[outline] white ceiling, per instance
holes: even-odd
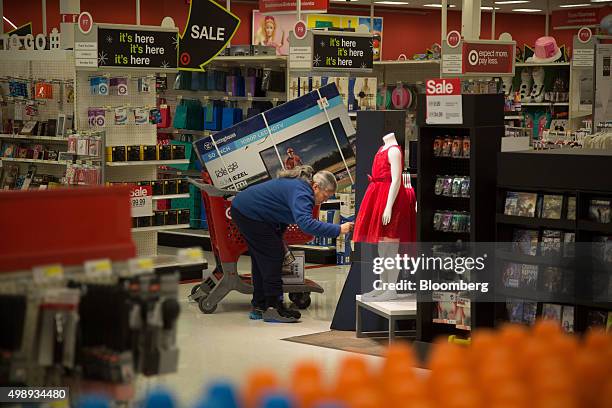
[[[481,6],[495,7],[499,8],[496,12],[523,14],[545,14],[547,9],[547,4],[550,6],[549,10],[576,10],[579,8],[561,8],[560,5],[577,4],[587,4],[587,7],[612,5],[612,0],[605,2],[591,3],[590,0],[528,0],[527,2],[518,4],[494,4],[494,0],[482,0]],[[397,5],[385,4],[375,4],[375,10],[382,7],[387,8],[420,9],[436,10],[436,8],[426,7],[423,5],[428,4],[442,3],[440,0],[386,0],[389,1],[400,1],[410,3],[405,5],[401,4]],[[371,1],[385,1],[383,0],[330,0],[330,6],[339,5],[370,5]],[[449,5],[454,5],[448,10],[461,10],[462,0],[448,0]],[[516,9],[536,9],[543,10],[540,12],[528,13],[512,11]],[[491,10],[482,10],[485,12],[491,12]]]

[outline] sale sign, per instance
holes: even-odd
[[[132,217],[153,216],[152,193],[152,186],[134,186],[130,193],[131,213]]]
[[[463,74],[511,75],[514,75],[515,47],[515,43],[485,42],[464,42],[462,50],[462,60]]]
[[[282,12],[297,12],[297,0],[259,0],[259,10],[261,13]],[[327,12],[329,0],[301,0],[301,12]]]
[[[458,78],[447,78],[439,79],[430,79],[426,81],[426,124],[463,124],[462,111],[461,80]]]

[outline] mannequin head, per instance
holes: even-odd
[[[521,71],[521,82],[524,83],[531,83],[532,76],[531,75],[531,70],[527,68],[526,68]]]
[[[544,67],[534,67],[532,72],[533,78],[535,83],[540,84],[544,83],[545,79],[545,72]]]

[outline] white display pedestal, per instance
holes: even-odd
[[[361,295],[356,295],[356,338],[375,337],[382,337],[387,333],[379,332],[364,332],[362,328],[361,309],[367,310],[380,316],[388,320],[389,324],[388,337],[390,342],[395,340],[396,335],[400,335],[414,338],[416,331],[412,330],[400,332],[396,331],[396,322],[400,320],[416,320],[417,312],[417,303],[414,294],[391,301],[383,301],[379,302],[373,301],[363,301]]]

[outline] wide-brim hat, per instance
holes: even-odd
[[[546,36],[545,37],[541,37],[536,40],[535,47],[534,55],[526,60],[526,62],[539,63],[548,63],[553,62],[561,58],[562,54],[561,50],[558,46],[554,37]]]

